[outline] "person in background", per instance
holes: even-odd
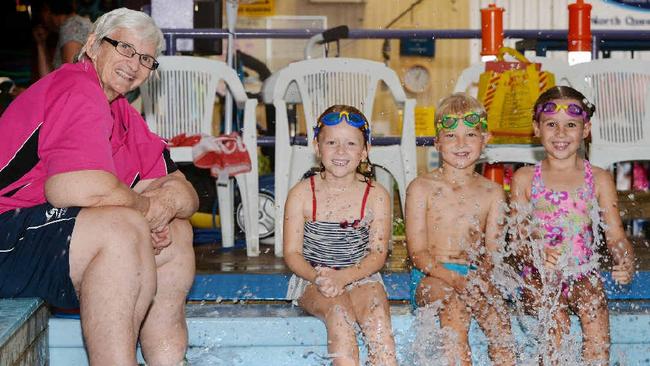
[[[314,131],[314,146],[321,163],[320,172],[296,184],[289,193],[286,204],[284,226],[284,253],[286,265],[295,273],[290,280],[287,297],[295,301],[309,313],[323,320],[327,329],[329,356],[335,366],[359,365],[359,355],[355,327],[359,326],[369,348],[369,364],[386,366],[397,365],[388,299],[380,271],[386,261],[391,228],[389,195],[384,188],[372,182],[367,170],[370,128],[366,117],[354,107],[343,105],[334,105],[325,110],[318,119]]]
[[[435,120],[437,133],[436,146],[441,156],[442,164],[440,168],[420,176],[411,182],[407,190],[405,217],[407,249],[415,267],[412,272],[413,299],[418,306],[430,306],[441,302],[439,313],[441,327],[453,332],[444,340],[448,365],[472,365],[472,360],[468,337],[471,316],[475,318],[488,339],[490,357],[494,365],[515,365],[514,344],[508,310],[498,290],[490,280],[493,267],[492,255],[497,249],[497,240],[502,231],[500,220],[505,199],[502,187],[477,173],[474,168],[489,138],[485,109],[476,99],[463,93],[456,93],[442,100],[436,110]]]
[[[40,297],[53,307],[79,308],[85,345],[91,365],[136,365],[136,346],[138,342],[148,365],[183,365],[188,342],[184,300],[194,280],[195,266],[191,227],[188,218],[197,210],[198,198],[196,192],[170,159],[166,142],[151,132],[138,111],[131,107],[123,95],[145,82],[158,67],[157,57],[161,52],[164,42],[162,33],[149,16],[141,12],[120,8],[105,14],[96,21],[81,51],[82,56],[79,62],[62,66],[35,83],[17,97],[0,118],[0,218],[0,297]]]
[[[35,27],[33,32],[36,43],[37,53],[37,65],[39,77],[43,77],[53,70],[58,68],[65,63],[72,63],[79,54],[82,47],[90,31],[92,24],[89,19],[78,15],[75,11],[75,4],[74,0],[44,0],[41,5],[41,21],[43,22]],[[52,58],[48,53],[47,40],[50,33],[58,34],[58,39]]]

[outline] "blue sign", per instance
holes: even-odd
[[[406,39],[400,39],[400,55],[409,56],[415,56],[434,57],[435,53],[435,44],[434,39],[430,38],[410,38]]]
[[[627,8],[633,8],[637,10],[639,10],[650,11],[650,0],[602,0],[607,3],[611,3],[616,5],[620,5]]]

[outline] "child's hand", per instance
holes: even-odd
[[[634,276],[634,262],[628,256],[624,256],[621,262],[617,264],[612,267],[612,278],[619,284],[629,284]]]
[[[333,297],[341,295],[344,291],[345,283],[342,282],[338,271],[328,267],[316,267],[317,274],[316,283],[320,292],[327,297]]]
[[[330,280],[326,278],[320,276],[315,279],[315,283],[319,292],[324,296],[327,297],[333,297],[337,296],[337,294],[334,286]]]

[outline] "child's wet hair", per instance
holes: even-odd
[[[457,115],[462,115],[471,112],[477,113],[482,118],[487,118],[487,113],[484,106],[475,98],[465,93],[459,92],[460,93],[455,93],[440,100],[436,109],[434,119],[434,126],[437,132],[438,130],[438,123],[442,121],[443,117],[450,114]],[[482,131],[485,130],[480,122],[477,127]]]
[[[562,99],[571,99],[576,100],[587,114],[587,120],[591,119],[596,109],[594,104],[593,104],[579,91],[571,87],[561,85],[563,86],[555,86],[550,88],[539,96],[533,107],[533,119],[535,122],[539,122],[538,118],[540,114],[536,112],[538,107],[550,101]]]
[[[369,123],[367,117],[358,109],[352,106],[346,105],[333,105],[324,110],[317,119],[316,125],[314,129],[314,139],[318,139],[319,133],[325,125],[322,120],[328,113],[336,112],[340,112],[355,113],[361,116],[365,122],[365,124],[358,128],[362,133],[364,140],[364,144],[367,144],[369,139]]]

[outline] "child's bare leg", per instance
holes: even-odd
[[[393,338],[390,314],[390,309],[386,293],[382,285],[377,282],[371,282],[356,287],[350,290],[350,296],[357,320],[362,330],[369,349],[369,364],[379,366],[396,366],[397,364],[394,338]]]
[[[352,304],[349,296],[347,292],[342,295],[333,298],[329,298],[322,295],[314,285],[309,285],[300,299],[299,304],[304,310],[322,320],[325,324],[327,330],[328,344],[328,352],[334,366],[359,365],[359,360],[358,346],[354,326],[356,321]]]
[[[609,315],[602,282],[598,279],[591,276],[582,280],[578,283],[574,285],[570,294],[570,305],[580,319],[583,338],[583,359],[586,364],[592,366],[609,364],[610,335],[609,328]],[[592,277],[595,282],[591,282]]]
[[[516,359],[514,348],[514,341],[510,321],[510,314],[498,290],[490,283],[482,280],[479,287],[474,287],[475,292],[469,291],[472,295],[469,303],[472,309],[472,312],[481,328],[488,339],[489,344],[488,348],[489,354],[493,364],[506,365],[515,365]]]
[[[555,355],[559,354],[557,351],[562,349],[562,341],[570,332],[570,319],[566,302],[566,298],[562,297],[557,309],[553,313],[551,326],[549,329],[549,336],[552,343],[549,348],[546,349],[548,355],[549,355],[553,365],[561,365],[560,361]]]
[[[441,300],[443,305],[439,312],[440,322],[442,328],[451,328],[456,334],[455,339],[446,339],[447,358],[450,365],[456,365],[471,366],[471,352],[468,340],[468,334],[470,322],[470,314],[465,305],[460,299],[459,296],[453,288],[445,282],[437,278],[431,277],[424,277],[417,288],[416,297],[419,306],[425,306]]]
[[[542,351],[539,364],[561,365],[560,360],[556,356],[561,348],[563,338],[570,333],[570,320],[568,310],[567,300],[564,296],[560,296],[558,304],[550,304],[550,300],[543,297],[542,284],[539,278],[535,276],[529,276],[524,279],[526,287],[523,291],[522,297],[526,312],[537,317],[540,322],[546,322],[543,324],[550,326],[546,335],[547,339],[543,340],[540,344],[546,348],[539,350]],[[548,325],[549,319],[540,319],[540,314],[545,314],[549,311],[552,311],[552,316]],[[549,362],[544,362],[545,358]],[[553,309],[549,308],[553,305]]]

